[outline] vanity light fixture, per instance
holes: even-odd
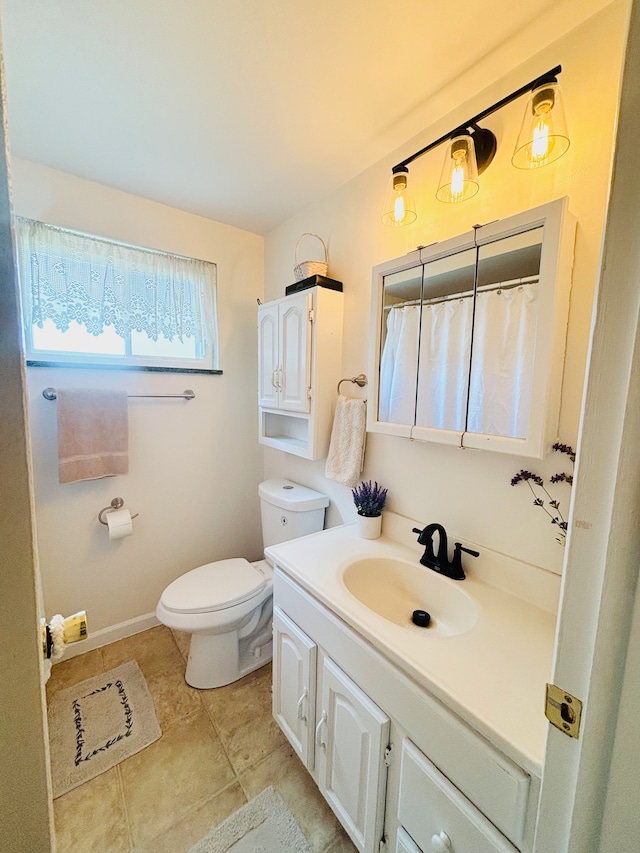
[[[555,79],[550,79],[534,89],[528,98],[520,131],[512,159],[512,164],[518,169],[530,169],[542,167],[558,159],[566,152],[570,145],[560,87]]]
[[[476,124],[470,132],[463,128],[455,132],[447,149],[436,196],[440,201],[454,203],[463,201],[475,195],[479,189],[478,175],[482,173],[492,161],[495,154],[497,145],[495,136],[490,130],[479,128]]]
[[[383,223],[399,226],[410,224],[417,219],[415,203],[407,191],[409,164],[424,154],[445,142],[449,143],[436,195],[440,201],[452,203],[463,201],[474,196],[479,190],[478,176],[489,166],[495,156],[497,145],[495,136],[490,130],[477,126],[482,120],[523,95],[528,95],[524,118],[512,160],[513,165],[522,169],[531,169],[547,165],[562,156],[570,145],[557,77],[562,71],[561,66],[557,66],[494,104],[393,167],[382,216]]]
[[[382,222],[398,227],[413,223],[417,218],[416,206],[413,197],[407,190],[408,178],[408,169],[402,165],[398,167],[394,167],[388,188],[383,209]]]

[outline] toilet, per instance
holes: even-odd
[[[220,687],[235,681],[269,662],[272,656],[273,567],[267,559],[252,563],[242,558],[232,558],[206,564],[190,571],[175,580],[164,590],[156,609],[157,619],[166,626],[192,634],[185,679],[191,686],[201,689]],[[283,479],[269,479],[259,484],[263,546],[273,545],[322,530],[328,498],[316,491]]]

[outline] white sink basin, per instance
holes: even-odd
[[[425,636],[447,637],[465,633],[473,627],[478,617],[478,608],[473,598],[465,592],[461,585],[465,581],[452,581],[419,564],[387,557],[367,558],[354,560],[347,564],[342,573],[342,581],[349,592],[367,608],[391,622],[413,631],[420,632]],[[428,627],[419,627],[412,622],[412,615],[415,610],[425,610],[432,616]]]

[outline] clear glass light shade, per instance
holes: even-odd
[[[544,166],[558,159],[568,150],[570,143],[567,129],[561,90],[556,82],[550,82],[538,87],[531,92],[526,104],[524,116],[511,163],[518,169],[532,169]]]
[[[455,203],[466,200],[474,196],[479,191],[478,172],[474,143],[471,135],[461,135],[452,139],[448,146],[436,195],[437,199],[444,202]]]
[[[417,218],[416,205],[412,195],[408,190],[408,171],[393,173],[387,191],[383,209],[382,220],[384,224],[400,227],[415,222]]]

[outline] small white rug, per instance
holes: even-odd
[[[125,759],[138,752],[159,738],[162,734],[155,713],[154,703],[141,670],[135,660],[129,662],[57,693],[50,702],[48,712],[53,794],[56,798],[106,771]]]
[[[209,834],[190,849],[188,853],[311,853],[310,848],[295,819],[279,795],[273,787],[269,787],[248,803],[228,817],[223,823],[211,830]]]

